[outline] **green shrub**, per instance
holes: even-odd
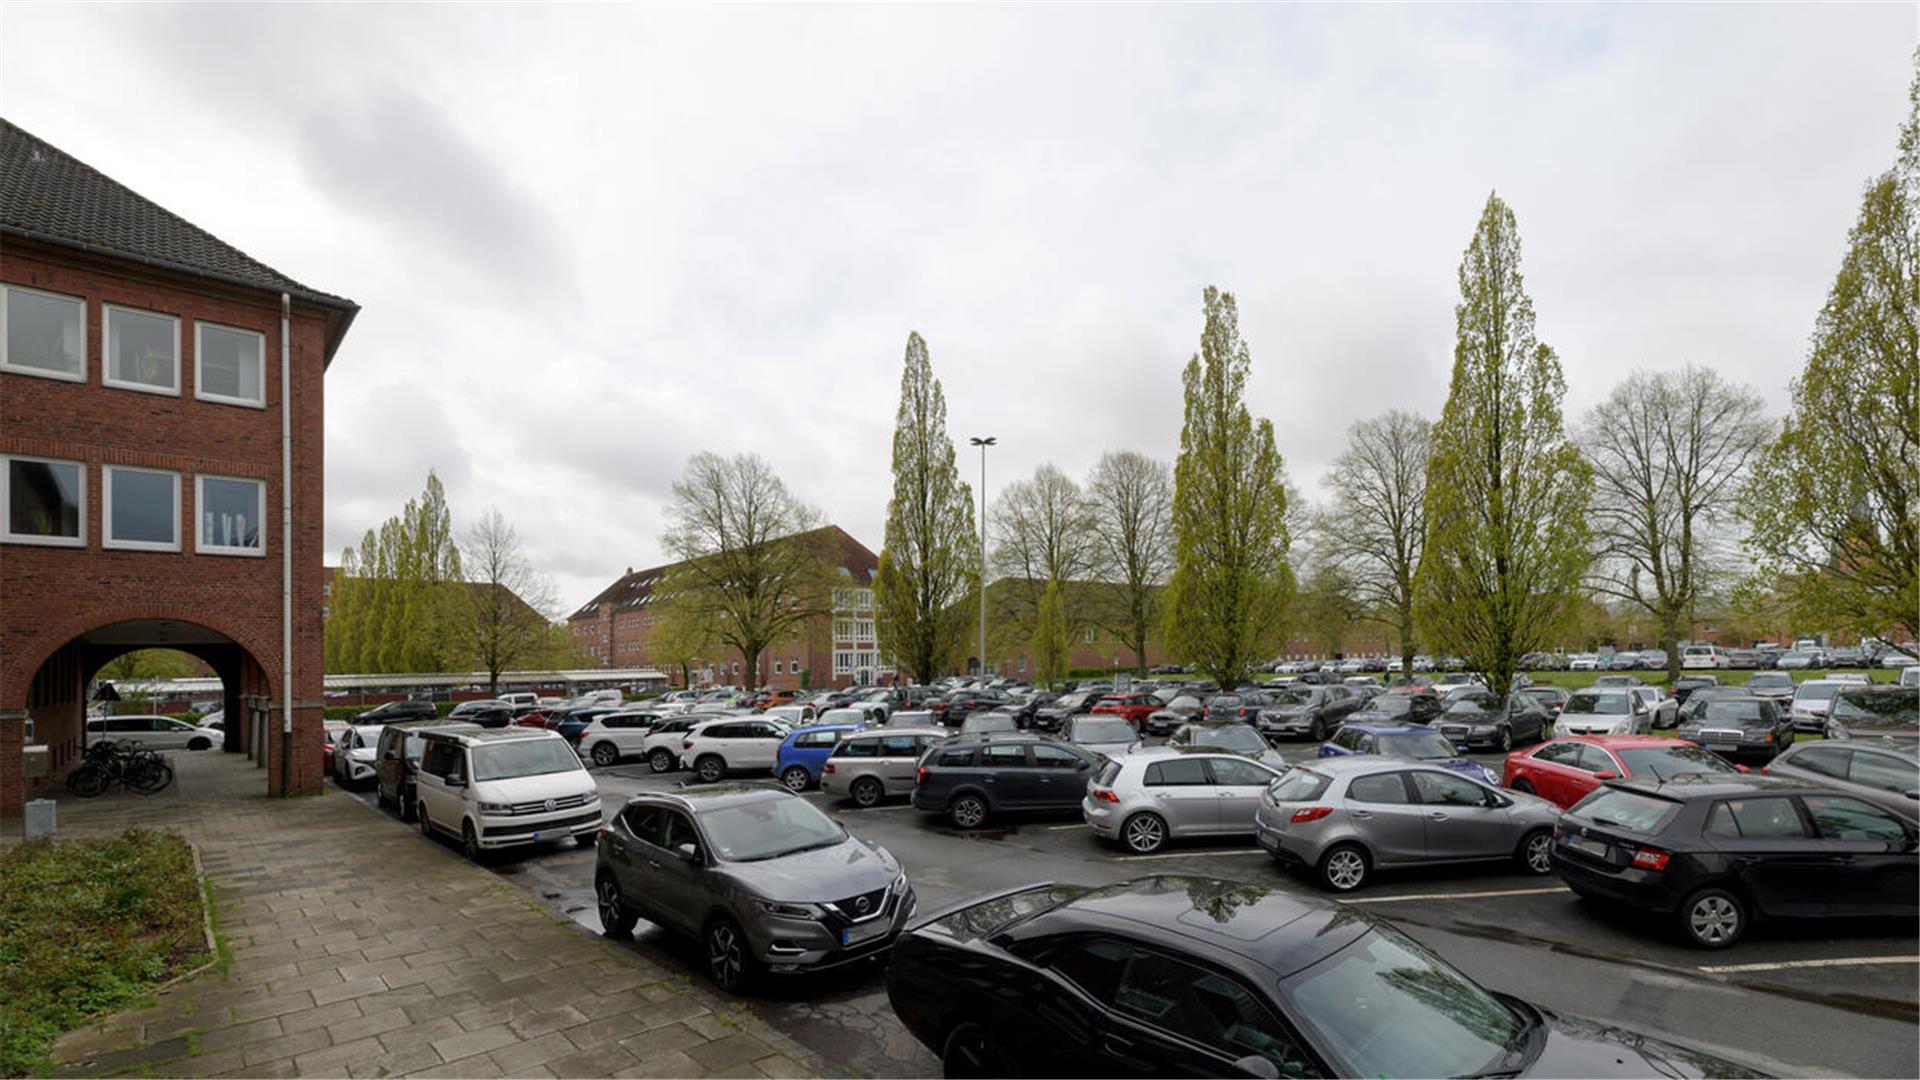
[[[199,887],[189,846],[175,834],[136,829],[102,839],[25,842],[0,856],[0,1077],[46,1071],[46,1057],[59,1033],[76,1026],[92,1015],[124,1005],[166,979],[207,959]]]

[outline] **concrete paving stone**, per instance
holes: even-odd
[[[649,1029],[707,1018],[711,1010],[704,1002],[690,995],[658,1003],[647,1002],[633,1003],[623,1000],[616,1003],[606,1002],[601,1011],[601,1015],[628,1014],[641,1018]],[[728,1029],[721,1034],[732,1033]]]
[[[450,1017],[443,1016],[421,1023],[415,1023],[406,1028],[382,1034],[379,1039],[390,1052],[414,1045],[429,1045],[435,1040],[466,1033],[466,1029],[461,1027]]]
[[[590,1018],[572,1006],[562,1006],[557,1008],[544,1009],[528,1014],[516,1017],[508,1022],[508,1026],[523,1039],[529,1039],[586,1023]]]
[[[230,970],[229,978],[232,982],[249,985],[264,984],[278,980],[296,977],[301,974],[297,963],[290,961],[282,964],[263,967],[242,966],[238,971]]]
[[[253,1020],[286,1015],[313,1008],[315,1003],[311,993],[305,990],[283,994],[272,995],[235,1005],[233,1009],[233,1022],[244,1023]]]
[[[406,1074],[409,1076],[427,1078],[446,1077],[461,1080],[491,1080],[505,1075],[485,1053]]]
[[[602,1077],[637,1063],[637,1058],[629,1051],[617,1043],[607,1043],[589,1050],[576,1052],[570,1055],[549,1061],[545,1064],[555,1075],[565,1077]]]
[[[631,1013],[615,1013],[565,1030],[565,1035],[581,1050],[589,1049],[608,1042],[620,1041],[639,1034],[649,1028],[645,1018]]]
[[[296,965],[304,975],[324,971],[337,971],[342,964],[353,962],[334,956],[323,953],[303,955]]]
[[[785,1054],[775,1054],[751,1062],[764,1076],[777,1080],[801,1080],[812,1075],[797,1061]]]
[[[290,1059],[331,1045],[331,1040],[324,1028],[315,1028],[261,1041],[242,1048],[245,1064],[249,1067],[279,1060]]]
[[[457,1013],[474,1007],[478,1001],[469,993],[438,994],[403,1008],[417,1024],[438,1018],[449,1018]]]
[[[449,1062],[470,1056],[484,1054],[495,1049],[518,1041],[518,1036],[504,1024],[497,1024],[434,1040],[431,1046]]]
[[[392,989],[352,999],[358,1006],[362,1015],[369,1015],[390,1009],[403,1008],[435,999],[433,995],[423,984]]]
[[[430,1046],[422,1044],[391,1051],[380,1056],[362,1061],[349,1063],[348,1075],[352,1077],[390,1077],[399,1076],[422,1069],[433,1067],[441,1063],[438,1055]]]
[[[580,1050],[562,1032],[554,1031],[535,1038],[527,1039],[492,1050],[489,1055],[505,1074],[519,1077],[532,1068],[557,1059],[577,1054]]]
[[[385,993],[390,989],[384,981],[376,976],[362,979],[349,980],[338,984],[320,987],[311,991],[315,1003],[321,1005],[342,1001],[347,1001],[372,994]]]
[[[284,1015],[278,1019],[285,1034],[291,1034],[321,1028],[360,1016],[362,1012],[357,1002],[348,1000],[310,1008],[302,1011]]]
[[[297,1056],[295,1063],[300,1074],[307,1076],[336,1076],[346,1074],[351,1062],[362,1062],[386,1055],[387,1051],[376,1038],[367,1037],[344,1043],[340,1043]]]
[[[188,1056],[152,1067],[152,1075],[175,1077],[199,1077],[240,1068],[244,1065],[244,1053],[239,1047],[225,1050]]]
[[[448,963],[469,957],[469,951],[462,945],[447,945],[427,949],[406,955],[406,964],[411,967],[423,967],[435,964]]]
[[[337,967],[327,967],[308,974],[297,974],[277,981],[269,982],[266,987],[266,992],[270,994],[279,994],[306,990],[310,991],[321,987],[336,985],[344,981]]]
[[[355,979],[380,977],[390,974],[398,974],[419,969],[409,967],[401,957],[390,957],[383,960],[366,959],[355,963],[344,963],[336,970],[343,980],[350,981]]]
[[[640,1034],[620,1039],[620,1043],[642,1061],[681,1051],[706,1042],[707,1038],[682,1022],[663,1027],[652,1029]]]
[[[203,1051],[211,1052],[240,1047],[283,1035],[283,1030],[280,1018],[270,1018],[243,1024],[213,1027],[198,1036],[198,1044]],[[225,1070],[219,1069],[209,1069],[214,1072]]]
[[[183,1036],[176,1037],[103,1053],[90,1055],[82,1061],[75,1061],[68,1064],[83,1065],[85,1072],[92,1074],[108,1074],[154,1064],[185,1055],[188,1051],[188,1039]]]
[[[685,1052],[710,1070],[724,1069],[770,1055],[773,1051],[765,1042],[753,1035],[739,1033],[687,1047]]]
[[[707,1075],[705,1068],[683,1052],[675,1051],[641,1063],[614,1071],[610,1075],[617,1078],[685,1078],[689,1080],[699,1080]]]
[[[708,1076],[714,1080],[764,1080],[765,1075],[757,1066],[750,1062],[741,1062],[728,1067],[709,1071]]]
[[[720,1040],[738,1032],[737,1026],[713,1012],[706,1012],[689,1018],[685,1021],[689,1026],[710,1040]]]
[[[378,961],[401,957],[425,950],[418,937],[411,937],[397,941],[389,939],[378,944],[370,945],[362,950],[368,961]]]
[[[82,1060],[108,1053],[136,1048],[143,1042],[141,1026],[133,1023],[117,1022],[84,1027],[67,1032],[59,1039],[52,1057],[56,1063]]]
[[[365,1015],[328,1026],[328,1032],[336,1043],[349,1042],[363,1037],[380,1035],[387,1032],[412,1026],[412,1022],[401,1008],[395,1007]]]

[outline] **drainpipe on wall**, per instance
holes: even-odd
[[[282,508],[281,538],[283,559],[282,602],[282,797],[290,795],[292,734],[293,656],[292,601],[293,597],[292,474],[292,440],[290,394],[290,296],[284,291],[281,295],[280,347],[281,373],[282,472],[281,476]]]

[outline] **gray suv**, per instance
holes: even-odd
[[[805,799],[773,785],[728,784],[637,795],[598,832],[594,888],[600,920],[607,936],[626,937],[640,917],[702,940],[710,976],[723,991],[738,992],[760,973],[820,970],[875,956],[889,949],[917,904],[903,868],[885,849],[854,837]]]

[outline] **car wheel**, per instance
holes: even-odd
[[[949,806],[948,813],[954,825],[961,828],[969,829],[978,827],[986,821],[988,814],[988,805],[979,795],[967,794],[955,798]]]
[[[674,759],[670,751],[663,748],[659,748],[652,751],[649,755],[649,765],[653,773],[665,773],[671,771],[674,767]]]
[[[602,767],[611,767],[619,762],[619,751],[612,743],[602,742],[597,744],[592,748],[590,756],[595,764]]]
[[[1153,813],[1141,812],[1130,817],[1122,824],[1121,835],[1127,848],[1135,854],[1150,854],[1162,848],[1167,838],[1167,829],[1163,820]]]
[[[1368,859],[1363,849],[1353,844],[1339,844],[1323,855],[1318,867],[1320,881],[1325,887],[1337,892],[1350,892],[1360,887],[1366,880],[1369,870]]]
[[[1308,740],[1312,742],[1320,742],[1325,740],[1325,723],[1317,716],[1311,723],[1308,732]]]
[[[1019,1072],[990,1030],[979,1023],[962,1022],[949,1033],[942,1050],[942,1070],[946,1077],[980,1080],[984,1078],[1017,1077]]]
[[[1502,724],[1498,730],[1498,739],[1497,750],[1502,753],[1510,752],[1513,745],[1513,738],[1510,726]]]
[[[1531,795],[1536,793],[1535,789],[1531,782],[1524,778],[1519,778],[1511,786],[1512,790],[1522,793]]]
[[[715,755],[707,755],[698,759],[695,764],[695,773],[703,783],[716,783],[725,777],[726,767],[723,759]]]
[[[1718,888],[1708,888],[1694,892],[1680,907],[1681,928],[1688,940],[1697,946],[1713,949],[1725,948],[1739,940],[1746,928],[1747,914],[1744,902],[1732,892]]]
[[[795,765],[788,768],[782,773],[781,780],[785,787],[796,793],[804,792],[812,783],[811,776],[804,766]]]
[[[705,936],[709,975],[720,989],[728,993],[737,993],[748,984],[753,973],[753,961],[745,935],[732,920],[722,917],[715,920],[708,926]]]
[[[203,737],[195,737],[188,743],[186,748],[190,751],[202,751],[211,748],[211,741]]]
[[[879,804],[884,796],[884,789],[880,782],[871,778],[862,778],[851,786],[849,793],[854,803],[861,808],[870,808]]]
[[[463,821],[461,829],[463,854],[472,862],[479,863],[483,856],[483,850],[479,845],[476,831],[470,821]]]
[[[596,896],[598,912],[605,936],[612,938],[625,938],[630,935],[637,918],[624,904],[615,876],[610,873],[602,873],[596,883]]]
[[[1522,840],[1517,853],[1518,859],[1524,868],[1529,872],[1536,875],[1545,875],[1552,871],[1551,856],[1552,834],[1550,829],[1541,828],[1529,832]]]

